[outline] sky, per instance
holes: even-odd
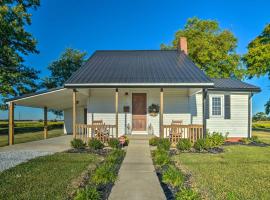
[[[260,34],[267,23],[270,23],[270,15],[269,13],[270,1],[255,0],[188,0],[168,0],[164,1],[154,0],[41,0],[41,5],[36,11],[32,11],[32,25],[25,28],[37,39],[38,43],[37,48],[41,53],[32,55],[25,58],[25,64],[36,68],[41,71],[40,78],[50,75],[47,67],[52,61],[57,59],[64,50],[69,47],[81,50],[87,52],[88,57],[96,50],[117,50],[140,49],[159,49],[161,43],[170,44],[174,37],[174,33],[185,25],[188,18],[196,16],[202,19],[210,19],[217,20],[220,24],[221,28],[228,29],[233,32],[238,39],[237,53],[243,54],[247,52],[247,46],[250,41]],[[270,82],[267,77],[260,77],[246,81],[261,87],[262,92],[254,96],[253,101],[253,113],[264,111],[264,105],[270,97]],[[43,113],[41,109],[27,108],[18,106],[15,110],[15,119],[43,119]],[[7,119],[7,112],[0,111],[0,119]],[[49,114],[49,119],[54,119],[55,115]]]

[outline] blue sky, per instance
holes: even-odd
[[[214,19],[220,22],[221,27],[231,30],[238,39],[238,46],[237,51],[242,54],[246,52],[248,43],[259,34],[260,34],[266,24],[270,22],[270,17],[269,13],[270,1],[255,1],[247,0],[243,1],[223,0],[216,1],[198,0],[191,0],[187,1],[179,0],[175,1],[143,0],[77,0],[41,0],[41,5],[38,10],[33,12],[32,25],[27,28],[34,36],[38,41],[38,50],[41,52],[37,55],[31,55],[26,58],[26,64],[41,70],[40,78],[48,75],[47,67],[50,62],[58,58],[65,48],[69,47],[78,49],[87,52],[89,57],[95,50],[118,49],[159,49],[160,43],[169,43],[173,40],[175,31],[183,27],[187,19],[194,16],[204,19]],[[259,86],[263,89],[260,94],[255,95],[253,103],[253,112],[263,111],[265,103],[270,96],[270,81],[265,77],[261,77],[246,81]],[[41,109],[37,109],[17,107],[15,117],[17,120],[20,114],[20,119],[41,119],[43,115]],[[0,119],[7,118],[7,112],[0,112]],[[48,118],[55,118],[52,114]]]

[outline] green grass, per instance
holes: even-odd
[[[15,167],[0,173],[0,199],[39,199],[37,200],[46,199],[46,200],[53,199],[67,199],[67,196],[70,192],[70,183],[82,173],[91,163],[94,164],[100,161],[97,156],[89,154],[69,153],[58,153],[53,155],[41,157],[31,160],[27,163],[23,163]]]
[[[252,131],[252,135],[254,136],[258,136],[261,141],[265,143],[270,144],[270,131]]]
[[[270,131],[270,121],[256,121],[258,122],[253,122],[252,124],[252,128],[256,130],[266,130]]]
[[[44,138],[44,132],[42,131],[38,131],[36,132],[25,133],[15,134],[14,136],[14,140],[15,144],[20,143],[28,142],[38,140],[40,140]],[[62,127],[61,129],[57,129],[49,130],[48,133],[48,138],[50,138],[60,136],[64,134],[63,131]],[[8,145],[8,136],[6,135],[0,135],[0,147]]]
[[[210,199],[270,199],[270,147],[260,147],[250,146],[236,145],[234,146],[225,146],[225,153],[217,154],[189,153],[185,153],[175,156],[174,159],[191,172],[195,186],[199,191],[206,195]]]

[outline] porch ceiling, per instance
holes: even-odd
[[[62,110],[70,108],[72,108],[72,91],[71,89],[63,88],[59,88],[61,89],[57,89],[50,91],[42,92],[28,95],[20,97],[19,99],[14,99],[10,101],[14,102],[17,105],[21,106],[34,107],[40,108],[47,107],[51,109],[57,109]],[[87,91],[83,90],[77,92],[77,94],[78,106],[82,106],[86,105],[88,95]]]

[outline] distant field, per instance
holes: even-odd
[[[18,143],[22,143],[36,140],[40,140],[43,139],[44,133],[43,131],[44,127],[43,122],[35,121],[15,121],[15,134],[14,138],[15,144]],[[53,122],[49,121],[48,123],[48,127],[49,131],[48,132],[48,138],[60,136],[64,134],[63,131],[63,122]],[[6,121],[0,121],[0,146],[4,146],[8,145],[8,122]]]
[[[255,130],[266,130],[270,131],[270,121],[256,121],[258,122],[253,122],[252,124],[252,128]]]

